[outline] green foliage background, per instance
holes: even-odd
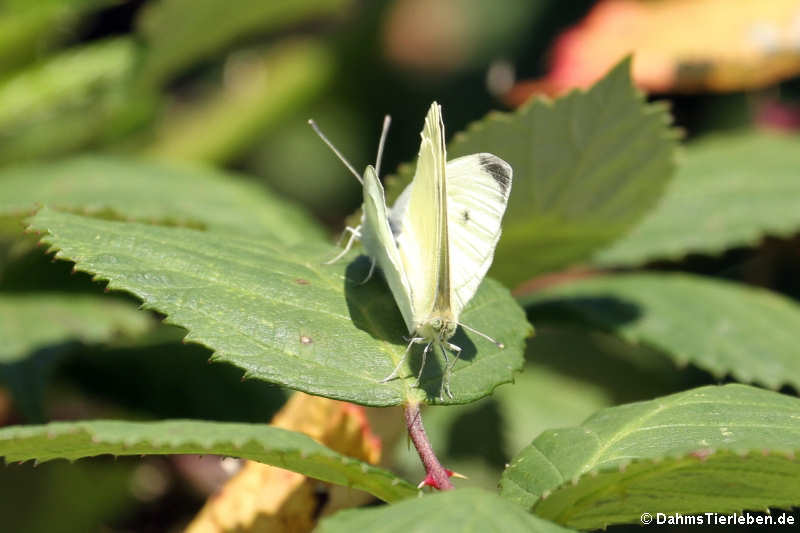
[[[587,12],[593,2],[505,0],[444,2],[459,32],[438,56],[392,30],[406,1],[299,0],[0,0],[0,455],[11,461],[153,453],[157,459],[11,465],[0,471],[3,524],[19,531],[169,531],[193,516],[210,488],[195,489],[174,453],[238,455],[364,490],[393,505],[341,513],[321,522],[322,531],[348,531],[380,522],[384,531],[432,530],[564,531],[635,525],[641,512],[755,511],[800,507],[796,454],[800,444],[800,306],[800,172],[797,134],[764,133],[746,110],[752,95],[681,97],[667,105],[634,89],[625,60],[590,89],[508,110],[486,79],[490,69],[513,67],[521,80],[542,74],[552,38]],[[322,264],[338,252],[332,243],[360,202],[360,187],[305,124],[312,116],[358,169],[373,161],[382,116],[394,115],[383,165],[388,196],[395,197],[411,178],[423,115],[433,99],[443,104],[450,156],[487,151],[509,160],[516,174],[493,270],[462,318],[507,344],[503,350],[461,331],[455,341],[466,348],[453,376],[454,400],[438,398],[441,364],[433,360],[416,389],[414,357],[399,380],[379,384],[404,351],[402,321],[380,276],[362,285],[367,266],[358,249],[332,267]],[[424,413],[429,436],[446,466],[469,476],[454,493],[414,498],[422,467],[403,441],[386,451],[388,471],[348,459],[300,435],[263,426],[294,389],[371,406],[392,406],[411,399],[433,404]],[[435,17],[424,18],[418,32],[446,33]],[[374,410],[376,425],[399,423],[394,411]],[[788,100],[797,92],[791,80],[780,88]]]

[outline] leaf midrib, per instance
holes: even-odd
[[[578,475],[581,475],[589,470],[592,465],[596,466],[603,463],[597,463],[598,459],[614,445],[643,428],[628,429],[632,426],[637,425],[668,409],[702,404],[727,405],[738,407],[763,407],[775,410],[779,406],[749,402],[729,402],[697,399],[681,402],[679,396],[677,400],[670,401],[664,400],[653,409],[630,421],[620,428],[613,438],[609,439],[597,449],[590,459],[579,469]],[[790,426],[787,427],[773,425],[769,426],[752,426],[756,427],[769,427],[777,429],[794,429]],[[586,428],[590,432],[600,440],[594,429]],[[792,418],[800,418],[800,415],[788,415]],[[786,411],[797,411],[787,406]],[[696,427],[716,427],[712,425],[705,426],[700,425]],[[737,427],[727,423],[725,427]]]

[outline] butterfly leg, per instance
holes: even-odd
[[[332,264],[336,262],[349,252],[353,245],[356,240],[361,238],[361,225],[354,228],[352,227],[346,227],[339,240],[339,245],[346,234],[351,234],[346,245],[342,251],[336,256],[332,259],[323,264]]]
[[[376,265],[376,260],[371,258],[371,262],[369,271],[367,275],[364,280],[363,280],[358,284],[362,285],[366,284],[372,277],[374,273]]]
[[[455,354],[455,356],[452,363],[450,366],[451,370],[461,355],[462,349],[458,346],[448,342],[443,345],[449,350],[453,351]]]
[[[409,343],[405,352],[400,361],[392,372],[386,377],[379,381],[382,383],[384,383],[393,379],[398,376],[400,368],[406,360],[411,349],[412,345],[421,343],[424,339],[420,337],[412,337]]]
[[[429,342],[426,346],[424,350],[423,349],[422,359],[419,372],[417,378],[417,384],[419,384],[425,365],[426,364],[427,354],[432,344],[432,343]],[[424,342],[424,339],[420,339],[423,340]]]
[[[442,379],[442,386],[440,392],[440,398],[444,397],[443,396],[442,392],[446,393],[449,398],[453,398],[450,388],[450,374],[461,354],[462,350],[459,346],[447,342],[442,344],[442,349],[445,360],[445,368]],[[451,364],[447,355],[447,350],[452,350],[455,354]]]

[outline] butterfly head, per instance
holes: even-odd
[[[430,339],[434,339],[442,341],[449,339],[453,336],[457,328],[458,324],[450,312],[442,312],[440,311],[429,317],[421,326],[418,330],[423,337]]]

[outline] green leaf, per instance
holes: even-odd
[[[55,462],[35,467],[31,464],[16,465],[0,468],[0,492],[4,493],[0,501],[0,512],[3,517],[3,530],[9,532],[40,533],[71,533],[97,531],[98,525],[112,523],[121,516],[130,516],[141,503],[134,495],[137,488],[142,486],[134,476],[137,466],[141,466],[141,461],[98,461],[69,464],[65,462]]]
[[[56,361],[75,348],[74,343],[94,344],[105,343],[120,337],[134,337],[145,333],[155,325],[149,314],[139,311],[130,303],[100,296],[75,294],[35,293],[6,294],[0,293],[0,338],[3,342],[0,346],[0,380],[11,389],[17,407],[29,420],[40,421],[44,419],[41,401],[45,385]]]
[[[274,382],[305,392],[375,406],[395,405],[408,400],[437,402],[442,369],[439,358],[429,358],[420,389],[414,388],[418,358],[409,357],[412,366],[400,374],[409,377],[380,384],[404,354],[406,329],[395,303],[380,276],[362,286],[369,267],[367,259],[324,265],[338,250],[320,241],[289,246],[272,239],[255,239],[185,229],[108,221],[59,212],[44,207],[32,220],[32,229],[50,232],[43,240],[61,251],[55,257],[76,262],[76,268],[109,280],[109,288],[128,291],[142,299],[145,306],[168,315],[168,320],[189,330],[187,339],[215,350],[214,360],[228,361],[246,370],[246,376]],[[530,330],[524,314],[505,288],[487,279],[461,317],[465,323],[505,342],[505,350],[471,333],[459,331],[452,341],[464,350],[452,374],[452,390],[456,399],[441,400],[447,403],[465,403],[487,395],[498,385],[509,381],[522,364],[524,339]]]
[[[457,490],[442,492],[392,505],[369,509],[358,509],[342,511],[321,521],[318,531],[324,533],[367,531],[378,533],[437,533],[441,532],[522,533],[564,533],[572,531],[528,514],[517,506],[491,492],[485,490],[465,488]]]
[[[188,104],[185,96],[180,96],[181,104],[165,117],[147,153],[156,157],[168,159],[199,160],[217,163],[228,162],[270,131],[285,125],[285,121],[321,92],[329,80],[333,64],[332,59],[326,49],[314,41],[301,41],[272,47],[266,51],[253,50],[243,51],[236,59],[235,77],[215,92]],[[282,172],[293,173],[291,180],[299,180],[293,168],[283,168]]]
[[[800,211],[797,200],[800,195],[800,143],[795,137],[751,133],[715,137],[690,144],[686,149],[686,157],[660,203],[626,236],[595,255],[593,262],[602,265],[636,265],[659,259],[678,260],[691,253],[718,254],[729,248],[755,245],[766,236],[788,237],[800,230]]]
[[[800,363],[796,333],[800,328],[800,306],[786,297],[766,290],[735,283],[686,274],[655,274],[644,273],[601,276],[582,280],[531,293],[519,299],[529,309],[533,320],[553,315],[566,316],[614,333],[634,344],[644,344],[661,351],[682,366],[691,363],[710,372],[719,379],[729,374],[741,382],[754,382],[776,389],[787,383],[800,390]]]
[[[45,204],[65,210],[99,214],[110,212],[113,216],[147,222],[183,225],[211,230],[219,230],[255,236],[266,235],[288,243],[321,237],[323,232],[304,211],[233,174],[197,167],[160,164],[102,156],[83,156],[53,163],[8,168],[0,171],[0,215],[18,215],[31,211],[36,204]]]
[[[385,501],[394,501],[414,496],[419,492],[413,486],[387,471],[339,454],[302,434],[265,425],[183,420],[172,420],[152,422],[136,422],[100,420],[83,422],[54,422],[46,425],[24,426],[13,426],[0,429],[0,454],[7,462],[24,461],[34,459],[39,462],[60,458],[71,460],[104,454],[123,455],[167,454],[211,454],[245,458],[300,473],[317,479],[366,491]]]
[[[500,388],[493,397],[497,399],[504,422],[508,453],[511,458],[530,443],[532,437],[546,430],[580,423],[587,417],[602,408],[621,403],[651,398],[655,395],[670,393],[685,387],[686,377],[670,368],[670,362],[641,346],[632,346],[611,335],[583,327],[537,322],[536,336],[529,340],[526,352],[527,364],[512,386]]]
[[[494,153],[510,163],[514,172],[512,192],[491,274],[507,284],[515,284],[542,272],[558,270],[574,262],[584,260],[628,230],[656,202],[673,171],[674,135],[669,128],[669,115],[663,106],[647,104],[630,82],[629,61],[624,61],[587,92],[575,91],[555,101],[534,100],[514,113],[494,113],[457,134],[448,145],[448,158],[479,152]],[[412,167],[405,167],[392,188],[396,196],[400,184],[408,183],[413,173]]]
[[[116,126],[116,120],[122,116],[133,117],[150,104],[143,95],[133,99],[126,90],[126,84],[132,73],[136,57],[134,42],[125,38],[117,38],[71,49],[16,74],[0,83],[0,163],[62,153],[83,147],[111,132]]]
[[[24,0],[4,0],[0,14],[0,75],[4,75],[9,71],[35,59],[60,42],[75,36],[72,29],[84,13],[112,4],[113,0],[39,0],[35,2]]]
[[[595,529],[618,523],[637,523],[643,512],[685,513],[727,512],[774,507],[786,508],[800,505],[800,464],[793,454],[800,449],[800,399],[743,385],[734,384],[699,388],[645,402],[634,403],[602,410],[577,427],[547,431],[541,435],[513,461],[501,480],[502,494],[542,517],[576,528]]]
[[[234,0],[230,2],[219,2],[215,0],[163,0],[155,4],[148,5],[139,22],[139,29],[149,49],[140,75],[147,83],[159,83],[193,63],[208,59],[238,41],[296,24],[306,20],[335,14],[341,11],[350,0],[273,0],[266,2],[247,0]]]
[[[104,343],[119,336],[136,336],[146,333],[154,324],[150,316],[138,310],[129,303],[102,296],[71,294],[50,294],[23,293],[19,294],[0,294],[0,339],[4,339],[0,347],[0,364],[7,364],[23,359],[35,351],[76,341],[88,344]]]
[[[468,477],[455,482],[458,487],[478,487],[493,491],[506,465],[542,431],[580,423],[599,409],[621,403],[651,398],[655,395],[671,393],[685,387],[686,373],[675,372],[669,360],[655,357],[639,346],[634,347],[609,334],[577,327],[556,326],[536,322],[536,336],[528,340],[526,351],[527,362],[522,372],[516,375],[512,385],[498,388],[491,396],[466,405],[429,407],[423,412],[427,434],[443,465]],[[425,474],[416,451],[403,440],[395,446],[393,466],[408,479],[422,479]],[[643,369],[639,359],[662,364]]]

